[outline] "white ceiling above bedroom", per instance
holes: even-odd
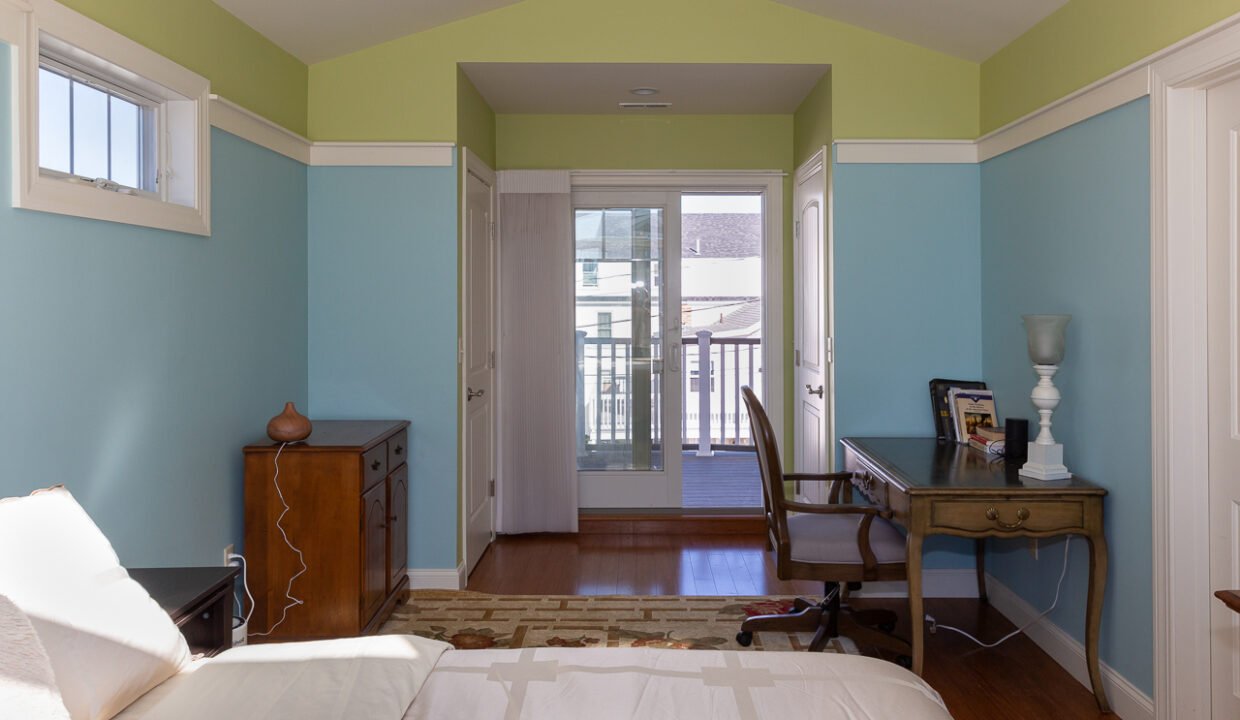
[[[865,28],[954,56],[978,62],[985,60],[1056,10],[1066,4],[1068,0],[774,0],[783,4],[843,22]]]
[[[214,0],[217,4],[307,64],[323,61],[408,35],[520,2],[515,0]]]

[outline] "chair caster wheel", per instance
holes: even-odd
[[[749,647],[753,641],[753,633],[746,631],[737,632],[736,641],[741,647]]]
[[[896,663],[905,668],[906,669],[911,669],[913,664],[911,657],[906,655],[901,655],[896,658]]]

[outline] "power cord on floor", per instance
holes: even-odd
[[[1051,606],[1023,626],[1006,635],[993,643],[985,643],[964,630],[952,626],[940,624],[929,614],[925,614],[925,621],[929,624],[929,629],[932,634],[939,629],[949,630],[964,636],[983,648],[993,648],[1022,633],[1045,617],[1054,610],[1058,603],[1063,582],[1066,576],[1068,565],[1071,536],[1067,536],[1064,545],[1064,556],[1063,567],[1057,583],[1054,599]]]
[[[304,604],[304,600],[298,598],[291,594],[294,581],[309,570],[304,560],[304,556],[301,550],[291,543],[282,522],[285,516],[291,509],[284,497],[278,481],[279,473],[278,461],[281,453],[288,443],[286,442],[281,445],[274,458],[275,469],[273,479],[274,486],[283,508],[283,510],[276,521],[276,526],[279,530],[287,546],[297,554],[301,569],[290,577],[287,585],[285,597],[290,601],[282,608],[280,619],[265,632],[249,633],[253,637],[267,636],[274,632],[285,620],[289,609]],[[251,596],[251,613],[253,609],[253,600]],[[246,589],[248,595],[248,585]]]

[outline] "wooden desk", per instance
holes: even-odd
[[[924,661],[924,615],[922,591],[922,545],[927,534],[942,534],[974,538],[1023,536],[1042,537],[1071,534],[1084,536],[1090,545],[1089,588],[1086,615],[1086,658],[1092,686],[1100,711],[1110,712],[1101,680],[1098,653],[1099,631],[1108,564],[1107,546],[1103,528],[1103,500],[1106,490],[1078,478],[1045,482],[1018,476],[1018,466],[1009,466],[967,446],[922,438],[843,438],[845,469],[854,474],[853,486],[873,502],[891,507],[895,522],[907,530],[908,587],[912,634],[913,671],[921,675]],[[847,489],[844,500],[849,502],[852,488]],[[978,556],[980,578],[983,557]]]

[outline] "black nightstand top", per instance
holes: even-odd
[[[157,603],[176,621],[192,610],[206,598],[232,582],[233,578],[239,573],[239,568],[231,566],[211,566],[205,567],[153,568],[128,568],[129,575],[146,589]]]

